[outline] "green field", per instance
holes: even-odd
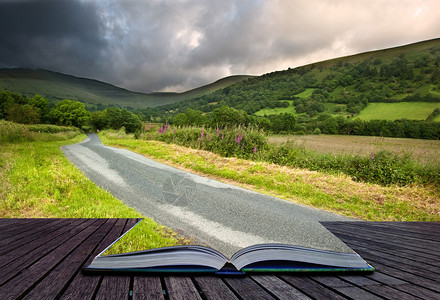
[[[306,99],[311,97],[313,92],[316,89],[312,88],[307,88],[307,89],[300,93],[295,95],[297,97],[301,98]]]
[[[362,110],[357,118],[368,121],[373,119],[384,120],[396,120],[400,119],[419,120],[425,120],[436,108],[440,108],[440,103],[420,102],[403,102],[399,103],[370,103],[366,108]],[[435,118],[434,121],[439,121],[439,118]]]
[[[283,102],[289,102],[289,106],[285,108],[286,107],[269,108],[265,108],[260,110],[255,113],[256,116],[261,116],[285,113],[288,113],[296,115],[295,107],[292,104],[293,101],[289,100],[283,100]]]

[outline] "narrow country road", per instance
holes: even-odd
[[[296,204],[179,170],[156,162],[130,151],[103,145],[96,134],[90,134],[82,143],[66,146],[62,149],[68,159],[78,167],[89,178],[99,186],[108,191],[127,205],[136,209],[144,215],[185,235],[194,237],[201,243],[216,249],[230,257],[238,249],[254,244],[272,242],[287,243],[297,245],[344,252],[352,252],[349,248],[320,224],[319,221],[344,221],[350,219],[338,215]]]

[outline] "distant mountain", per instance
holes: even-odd
[[[68,99],[84,102],[88,106],[101,106],[105,107],[109,106],[130,107],[139,109],[178,102],[190,98],[202,96],[245,79],[250,78],[250,76],[233,76],[224,78],[210,84],[182,93],[153,93],[149,94],[134,92],[105,83],[97,80],[82,78],[41,69],[30,69],[14,68],[12,69],[0,69],[0,88],[28,96],[39,94],[52,101],[57,101]]]
[[[439,120],[431,114],[440,106],[440,39],[434,39],[408,45],[328,60],[282,71],[278,71],[241,81],[204,96],[150,109],[146,112],[159,116],[165,114],[169,117],[190,108],[208,112],[224,104],[257,116],[266,116],[283,113],[290,113],[298,116],[300,121],[319,117],[322,113],[347,118],[365,118],[394,119],[405,118],[422,120],[431,116],[433,120]],[[411,102],[419,104],[413,106],[385,106],[389,111],[381,117],[375,113],[358,114],[368,106],[380,102],[385,103]],[[412,115],[417,106],[424,106],[425,112]],[[395,110],[407,108],[412,111],[397,114]],[[426,102],[438,103],[439,105],[427,106]]]

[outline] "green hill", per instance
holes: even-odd
[[[77,77],[60,73],[39,69],[0,69],[0,89],[7,90],[29,96],[39,94],[52,101],[57,101],[68,99],[84,102],[88,106],[96,106],[100,105],[104,107],[109,106],[130,107],[138,109],[142,108],[168,104],[177,102],[194,97],[198,97],[222,88],[250,77],[251,76],[233,76],[222,79],[210,84],[182,93],[155,93],[147,94],[134,92],[99,81],[90,79]]]
[[[407,106],[408,112],[403,113],[404,118],[417,120],[422,118],[419,110],[413,108],[427,102],[440,103],[440,38],[399,47],[363,53],[315,63],[292,69],[270,73],[257,77],[250,78],[234,84],[204,96],[156,108],[151,111],[172,114],[185,111],[187,107],[208,112],[222,105],[227,105],[245,111],[250,115],[263,116],[288,112],[297,115],[300,121],[316,117],[322,113],[349,118],[355,117],[371,103],[389,103],[412,102],[413,106]],[[437,106],[435,105],[422,113],[428,117]],[[387,117],[388,113],[376,118],[394,119]],[[391,109],[392,116],[393,105],[389,105],[386,109]]]

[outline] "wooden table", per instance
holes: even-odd
[[[81,270],[92,258],[124,232],[136,223],[137,219],[0,219],[0,299],[51,299],[55,298],[68,299],[258,299],[397,299],[440,299],[440,222],[327,222],[323,224],[375,267],[377,271],[371,274],[349,274],[257,275],[238,277],[196,276],[106,275],[84,275]]]

